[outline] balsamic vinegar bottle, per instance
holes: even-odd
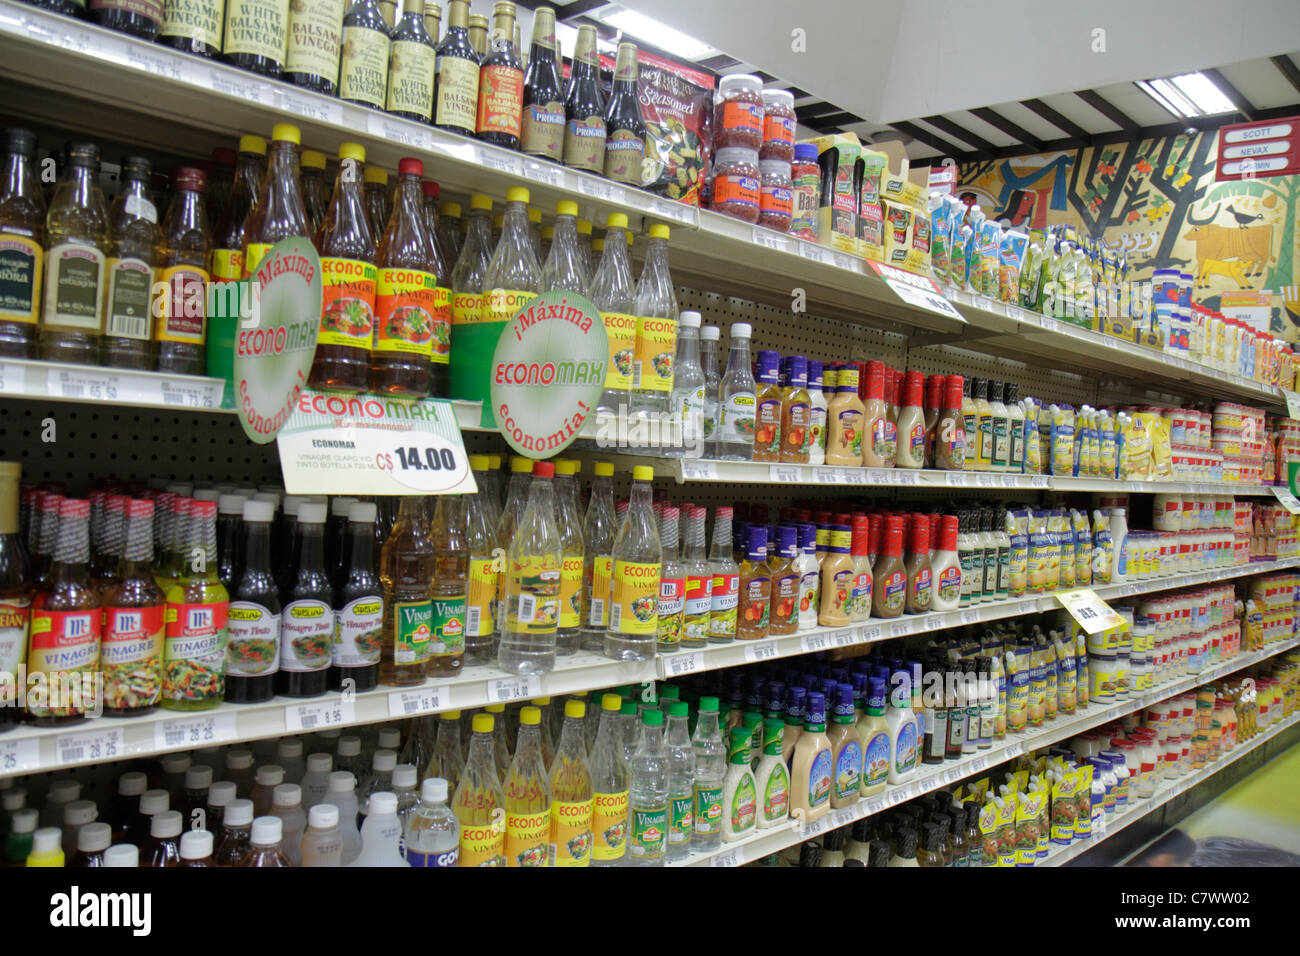
[[[489,50],[480,67],[476,135],[480,140],[509,149],[519,149],[523,95],[523,72],[513,40],[515,15],[515,5],[507,0],[498,0],[493,7],[493,25]]]
[[[448,26],[445,36],[437,47],[435,98],[433,124],[440,129],[468,136],[475,134],[480,73],[480,58],[470,40],[468,27],[469,13],[469,0],[451,0],[448,9]]]
[[[606,135],[604,98],[601,93],[596,28],[591,25],[581,25],[579,29],[573,60],[566,104],[566,119],[563,148],[563,162],[567,166],[597,174],[603,172],[604,150]]]
[[[328,682],[331,689],[341,688],[345,679],[354,681],[354,691],[371,690],[378,682],[384,612],[382,589],[376,564],[375,525],[377,506],[372,502],[353,502],[348,511],[346,577],[335,590],[333,603],[337,630]]]
[[[555,29],[555,13],[550,7],[539,7],[534,11],[532,40],[527,71],[525,76],[521,138],[521,152],[558,162],[562,159],[565,125],[565,108]]]
[[[279,77],[283,71],[287,45],[290,0],[228,0],[223,49],[226,61],[237,67],[270,77]]]

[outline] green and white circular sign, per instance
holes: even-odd
[[[491,368],[490,399],[493,414],[508,444],[518,453],[535,459],[555,456],[573,442],[583,425],[593,416],[604,386],[608,357],[608,339],[598,310],[587,298],[573,293],[554,291],[537,296],[504,327],[498,339]]]

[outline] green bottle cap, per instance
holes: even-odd
[[[684,717],[688,715],[689,709],[687,702],[678,700],[673,700],[668,703],[667,708],[667,715],[673,717]]]
[[[622,715],[629,716],[636,716],[638,712],[638,706],[636,700],[629,700],[625,699],[621,707],[620,712]]]
[[[719,712],[719,699],[714,696],[705,696],[700,698],[697,708],[698,712]]]
[[[651,727],[658,727],[663,725],[664,721],[664,714],[662,710],[656,709],[647,709],[642,716],[643,725]]]
[[[680,699],[680,688],[673,685],[664,684],[659,686],[659,691],[658,695],[660,700],[676,700]]]

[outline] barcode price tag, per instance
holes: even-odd
[[[217,409],[221,404],[222,382],[202,380],[191,382],[172,379],[160,382],[161,401],[164,405],[198,409]]]
[[[979,610],[971,609],[960,611],[960,619],[962,624],[974,624],[979,622],[980,618]]]
[[[23,366],[0,362],[0,394],[23,394],[24,390],[25,374]]]
[[[1059,322],[1053,317],[1042,315],[1040,318],[1040,325],[1043,330],[1054,332],[1059,331]]]
[[[867,469],[865,473],[867,483],[874,485],[880,485],[891,484],[890,479],[893,473],[880,469]]]
[[[859,260],[855,257],[831,249],[829,262],[836,267],[842,269],[857,272],[861,271],[859,268]]]
[[[771,465],[769,468],[769,477],[771,481],[786,483],[799,483],[802,479],[802,469],[797,465]]]
[[[907,635],[913,631],[913,622],[906,619],[893,621],[890,625],[890,632],[891,636],[896,637]]]
[[[349,724],[355,721],[355,706],[353,698],[337,698],[298,704],[290,704],[285,707],[285,723],[287,732],[310,731]]]
[[[1296,419],[1300,419],[1300,393],[1286,389],[1280,389],[1286,404],[1289,418]]]
[[[695,225],[697,217],[695,208],[676,201],[656,198],[651,201],[649,211],[656,217],[690,225]]]
[[[754,226],[752,233],[752,241],[756,244],[771,249],[784,252],[790,252],[793,240],[760,226]]]
[[[756,642],[746,644],[744,652],[746,660],[750,663],[755,663],[775,658],[779,654],[775,642]]]
[[[1020,476],[1013,474],[1004,474],[1000,476],[1001,486],[1009,488],[1014,488],[1018,486]]]
[[[885,282],[899,298],[910,305],[945,316],[965,324],[965,319],[945,297],[936,291],[928,291],[908,283],[886,277]]]
[[[1023,743],[1017,742],[1006,746],[1004,749],[1006,759],[1012,759],[1024,753]]]
[[[494,703],[502,703],[522,699],[536,697],[541,695],[541,682],[539,677],[534,676],[526,677],[510,677],[494,679],[488,682],[488,696],[490,701]]]
[[[120,376],[90,371],[71,371],[53,367],[48,373],[47,388],[50,395],[67,399],[94,401],[117,401],[119,397]]]
[[[976,478],[978,485],[984,487],[994,487],[996,482],[996,476],[988,473],[981,473],[976,476]]]
[[[885,810],[886,802],[883,797],[878,796],[861,801],[866,816],[873,816]]]
[[[869,643],[881,640],[882,631],[881,626],[877,624],[864,626],[859,629],[859,641],[863,643]]]
[[[302,95],[284,90],[277,90],[280,108],[303,118],[341,126],[343,121],[342,107],[339,102],[330,98]]]
[[[1030,487],[1037,489],[1044,489],[1049,487],[1049,478],[1045,475],[1030,475]]]
[[[1091,589],[1077,589],[1056,594],[1058,601],[1084,630],[1091,635],[1119,626],[1123,620]]]
[[[740,867],[744,862],[743,849],[738,848],[718,853],[711,856],[709,862],[709,867]]]
[[[501,151],[487,148],[479,148],[479,163],[486,168],[499,172],[517,176],[522,174],[522,161],[519,156]]]
[[[212,69],[209,73],[209,87],[213,92],[260,105],[270,105],[271,88],[268,84],[249,81],[235,70],[223,71]]]
[[[849,467],[842,469],[843,479],[843,483],[851,485],[864,486],[868,484],[868,477],[865,469]]]
[[[703,460],[682,459],[682,465],[683,475],[686,480],[716,480],[718,476],[717,466],[715,462]]]
[[[55,739],[55,756],[57,765],[61,766],[86,761],[101,761],[117,759],[126,755],[123,732],[120,727],[98,727],[91,730],[57,735]]]
[[[831,635],[824,633],[814,634],[804,635],[801,640],[801,644],[803,651],[809,653],[826,650],[831,644]]]
[[[679,652],[663,656],[663,670],[665,678],[673,678],[696,673],[704,670],[703,654],[699,652],[689,653]]]
[[[234,713],[220,713],[201,716],[167,719],[155,724],[154,744],[156,748],[163,749],[187,746],[200,747],[236,739],[236,722]]]
[[[956,782],[964,777],[967,772],[965,768],[960,765],[949,767],[943,776],[946,783],[951,784]]]
[[[918,484],[920,476],[916,470],[904,468],[893,471],[893,479],[896,484],[906,486],[914,486]]]
[[[989,758],[986,756],[980,756],[970,764],[970,769],[973,774],[976,774],[985,771],[989,765]]]
[[[39,740],[32,738],[20,739],[0,740],[0,774],[17,774],[39,769]]]
[[[831,251],[817,244],[804,241],[799,242],[799,254],[805,258],[828,265],[831,261]]]
[[[392,142],[397,142],[415,149],[428,150],[432,149],[432,135],[428,130],[412,123],[406,123],[386,117],[382,114],[371,112],[367,114],[367,124],[369,133]],[[485,160],[482,165],[488,165]]]
[[[401,717],[434,712],[447,707],[449,702],[448,688],[442,686],[434,685],[417,689],[392,692],[388,694],[388,706],[390,717]]]
[[[839,469],[833,468],[813,467],[814,479],[817,483],[824,484],[836,484],[840,483],[841,474]]]
[[[578,176],[578,188],[581,193],[601,200],[612,201],[617,198],[616,188],[613,184],[593,176]]]
[[[1287,488],[1280,486],[1270,486],[1273,494],[1281,505],[1290,513],[1294,515],[1300,512],[1300,502],[1292,492]]]
[[[528,179],[554,187],[562,186],[564,179],[564,172],[562,168],[553,164],[531,160],[526,160],[523,164],[523,175]]]
[[[856,645],[859,639],[857,634],[851,629],[847,629],[833,633],[833,642],[836,647],[844,647]]]
[[[964,487],[967,483],[966,475],[962,472],[958,471],[947,471],[945,473],[947,486],[954,487]]]

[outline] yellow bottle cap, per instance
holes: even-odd
[[[614,467],[612,463],[604,462],[596,462],[594,465],[594,475],[598,477],[612,477],[614,473]]]
[[[491,714],[484,713],[475,715],[472,722],[472,730],[476,733],[490,733],[493,731],[495,722]]]
[[[576,217],[578,212],[577,202],[565,200],[557,203],[556,210],[556,215],[564,215]]]
[[[633,468],[633,479],[637,481],[651,481],[654,477],[654,472],[653,467],[649,466],[640,465]]]
[[[668,240],[670,235],[670,230],[668,226],[663,224],[652,224],[649,229],[648,234],[650,238]]]
[[[484,194],[475,193],[471,195],[471,199],[470,206],[471,210],[490,210],[492,207],[492,201],[490,197]]]
[[[581,219],[577,221],[577,233],[584,235],[590,235],[592,232],[592,223],[589,221]]]
[[[512,456],[510,460],[510,469],[512,473],[531,473],[533,464],[532,460],[518,456]]]
[[[282,123],[273,125],[272,136],[272,141],[289,142],[297,145],[301,143],[300,129],[296,125],[290,124]]]
[[[562,460],[555,460],[555,474],[565,476],[572,476],[575,472],[573,461]]]
[[[528,209],[528,218],[531,223],[540,223],[542,218],[541,210],[535,207],[533,207]]]
[[[581,473],[581,467],[582,463],[578,460],[572,460],[575,475]]]
[[[469,462],[471,470],[480,471],[486,470],[489,466],[489,457],[485,455],[472,455],[469,456]]]
[[[442,205],[441,212],[441,216],[445,218],[449,217],[458,219],[461,215],[461,206],[457,203],[447,203]]]
[[[607,693],[602,696],[602,709],[606,711],[618,712],[621,708],[622,702],[620,695],[613,693]]]
[[[520,724],[523,725],[535,726],[540,724],[541,714],[540,708],[533,706],[524,706],[520,712]]]
[[[339,152],[339,160],[348,159],[365,162],[365,149],[363,145],[351,142],[340,143]]]
[[[266,140],[260,136],[252,135],[242,135],[239,140],[239,152],[244,153],[244,152],[253,153],[260,155],[265,155],[267,150]]]
[[[363,174],[363,182],[387,185],[388,175],[386,170],[381,167],[371,165],[365,168]]]
[[[497,214],[494,218],[493,223],[494,229],[499,232],[503,228],[504,218],[504,214]]]
[[[627,244],[630,248],[633,244],[633,236],[630,230],[624,233],[627,240]]]
[[[448,720],[459,720],[461,716],[461,710],[450,710],[444,712],[439,715],[441,719]]]
[[[550,706],[552,698],[549,696],[532,699],[532,703],[539,706]]]
[[[316,150],[304,150],[301,155],[299,164],[303,167],[324,170],[326,163],[326,157],[324,153]]]
[[[553,226],[544,226],[541,233],[544,241],[549,241],[553,239],[554,230]]]
[[[507,202],[518,202],[526,204],[530,201],[530,193],[527,187],[510,187],[507,191]]]
[[[565,703],[565,717],[579,719],[585,717],[586,709],[586,705],[584,701],[571,699]]]
[[[494,714],[504,713],[505,709],[505,704],[490,704],[485,707],[486,712]]]
[[[501,468],[502,459],[502,455],[498,454],[491,454],[488,456],[489,462],[489,467],[494,470]]]
[[[597,238],[592,240],[592,250],[597,253],[602,252],[604,247],[604,242],[603,238]]]
[[[628,225],[627,215],[623,213],[611,213],[607,216],[606,223],[606,228],[617,228],[626,229]]]

